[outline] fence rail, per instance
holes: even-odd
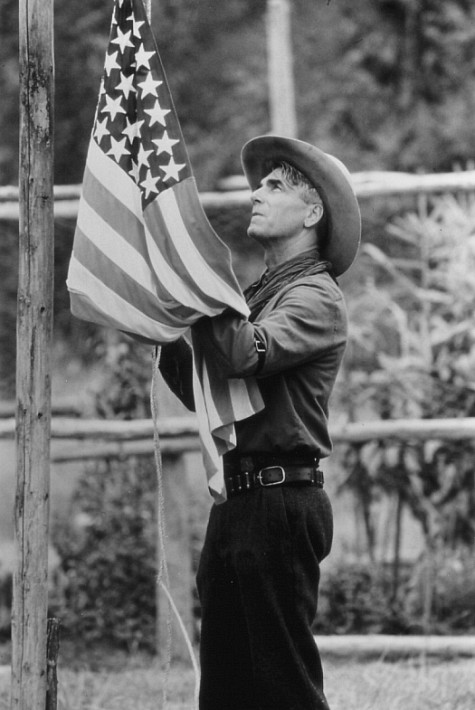
[[[63,417],[53,417],[51,425],[51,461],[63,462],[115,456],[121,458],[131,455],[153,454],[153,440],[154,428],[152,419],[144,419],[128,421],[67,418]],[[475,417],[465,418],[386,420],[371,421],[334,425],[329,429],[334,444],[343,443],[357,444],[375,440],[391,439],[401,441],[453,440],[458,441],[475,439]],[[172,455],[199,450],[198,426],[196,417],[174,417],[158,420],[157,426],[162,452]],[[15,419],[9,418],[0,421],[0,439],[13,439],[15,430]]]
[[[365,199],[395,195],[406,195],[455,192],[475,192],[475,169],[450,173],[442,173],[419,175],[398,172],[370,171],[353,173],[352,178],[356,194],[359,199]],[[56,185],[54,189],[54,211],[57,218],[73,219],[77,217],[81,185]],[[200,194],[200,199],[205,210],[213,208],[249,205],[249,191],[245,189],[220,192],[204,192]],[[19,213],[18,198],[18,188],[14,186],[0,187],[0,220],[18,220]]]

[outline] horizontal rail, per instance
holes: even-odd
[[[77,397],[78,396],[54,397],[51,404],[52,411],[52,415],[75,417],[80,417],[83,413],[83,409]],[[15,400],[2,400],[0,403],[0,419],[15,417],[17,404]]]
[[[441,173],[421,175],[394,172],[374,171],[352,173],[352,179],[357,197],[361,199],[400,195],[422,194],[475,191],[475,170]],[[56,218],[76,218],[81,190],[81,185],[57,185],[54,189],[54,209]],[[248,190],[234,190],[222,192],[200,192],[200,199],[204,209],[250,205],[250,194]],[[19,215],[18,200],[18,188],[14,186],[0,187],[0,220],[17,220]]]
[[[154,449],[154,429],[152,420],[146,419],[129,421],[85,420],[53,417],[51,428],[51,461],[62,462],[105,457],[123,458],[133,455],[152,454]],[[332,426],[329,430],[334,444],[362,444],[374,440],[425,441],[434,440],[475,441],[475,417],[469,418],[436,419],[426,420],[415,419],[359,422]],[[196,417],[176,417],[159,420],[157,426],[162,454],[174,455],[200,449]],[[0,420],[0,439],[13,439],[15,430],[15,419]]]
[[[323,656],[342,658],[355,657],[359,659],[380,658],[390,659],[405,658],[415,656],[445,658],[445,659],[466,657],[475,658],[475,636],[436,636],[432,635],[422,636],[402,636],[378,634],[364,635],[343,635],[319,635],[316,639],[320,651]]]
[[[52,463],[64,463],[94,459],[114,458],[123,460],[133,456],[153,455],[155,451],[154,439],[150,438],[130,441],[94,441],[90,443],[81,444],[77,441],[65,440],[52,440],[50,459]],[[159,449],[161,454],[169,457],[180,456],[185,453],[201,451],[199,439],[197,435],[188,436],[182,435],[175,438],[160,438]]]

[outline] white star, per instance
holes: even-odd
[[[133,23],[133,28],[132,32],[135,37],[141,37],[140,33],[139,28],[140,30],[141,25],[145,24],[144,21],[138,21],[136,20],[134,15],[132,13],[127,19],[127,21],[132,21]]]
[[[120,27],[117,28],[118,37],[110,42],[118,44],[122,55],[126,47],[134,47],[134,44],[130,41],[131,29],[126,33],[121,31]]]
[[[145,197],[148,198],[149,194],[152,192],[158,193],[160,191],[156,188],[156,184],[160,178],[153,178],[150,170],[148,170],[146,179],[140,183],[142,188],[147,191]]]
[[[109,135],[109,130],[108,132],[107,125],[108,119],[106,116],[102,122],[97,121],[95,127],[94,136],[96,140],[99,144],[104,136]]]
[[[165,172],[164,181],[171,179],[178,181],[179,179],[179,171],[185,168],[185,164],[179,164],[175,163],[173,157],[171,157],[168,165],[164,166],[160,165],[159,167]]]
[[[157,101],[152,109],[147,109],[144,111],[150,115],[150,121],[149,125],[151,126],[156,123],[160,123],[161,125],[166,126],[166,121],[165,123],[164,117],[171,111],[167,109],[162,109],[158,101]]]
[[[137,154],[138,164],[139,168],[144,165],[148,167],[149,167],[148,160],[148,155],[149,155],[153,152],[152,150],[146,151],[143,146],[143,144],[140,144],[140,146],[139,150]]]
[[[150,94],[157,97],[157,93],[156,88],[164,82],[158,80],[154,80],[150,71],[146,78],[142,83],[138,84],[142,91],[142,98]]]
[[[125,109],[121,105],[122,97],[117,97],[116,99],[112,99],[110,95],[106,95],[105,97],[107,105],[101,112],[110,113],[111,119],[114,120],[117,114],[120,113],[124,114],[126,113]]]
[[[131,143],[132,143],[136,137],[137,139],[140,135],[140,131],[141,127],[144,122],[144,120],[134,122],[130,122],[129,118],[126,117],[127,126],[121,133],[126,135]]]
[[[136,89],[133,84],[134,75],[126,76],[120,72],[120,83],[116,85],[116,90],[122,91],[127,100],[129,95],[131,92],[136,92]]]
[[[111,136],[111,147],[107,154],[108,155],[112,155],[118,163],[120,158],[125,155],[130,155],[130,151],[125,148],[126,138],[124,138],[120,141]]]
[[[129,172],[129,175],[131,175],[136,183],[139,184],[140,178],[140,167],[136,161],[132,160],[132,168]]]
[[[118,64],[116,60],[118,55],[118,52],[116,52],[111,55],[107,54],[106,56],[105,63],[105,70],[107,74],[107,76],[110,76],[111,71],[114,69],[121,69],[120,64]]]
[[[173,155],[172,146],[180,142],[178,139],[173,139],[169,138],[167,130],[165,130],[161,139],[154,139],[152,142],[156,144],[157,148],[156,152],[157,156],[164,152],[168,153],[171,157]]]
[[[143,43],[142,43],[139,48],[135,55],[137,64],[137,69],[143,66],[150,70],[149,59],[151,57],[156,53],[154,52],[146,52]]]

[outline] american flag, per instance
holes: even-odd
[[[211,227],[202,208],[180,127],[164,71],[142,0],[116,0],[95,120],[88,152],[67,284],[70,293],[72,313],[82,319],[121,330],[159,344],[164,344],[179,338],[202,315],[213,316],[230,307],[247,317],[248,309],[232,269],[230,252]],[[208,477],[214,481],[219,474],[215,455],[210,450],[210,431],[221,453],[233,445],[233,422],[251,415],[262,406],[255,381],[218,381],[209,373],[199,353],[195,353],[195,394]],[[221,482],[210,486],[221,490]]]

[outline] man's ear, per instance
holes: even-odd
[[[309,228],[314,227],[320,221],[323,216],[323,206],[319,203],[315,203],[309,206],[309,210],[307,216],[304,221],[304,227]]]

